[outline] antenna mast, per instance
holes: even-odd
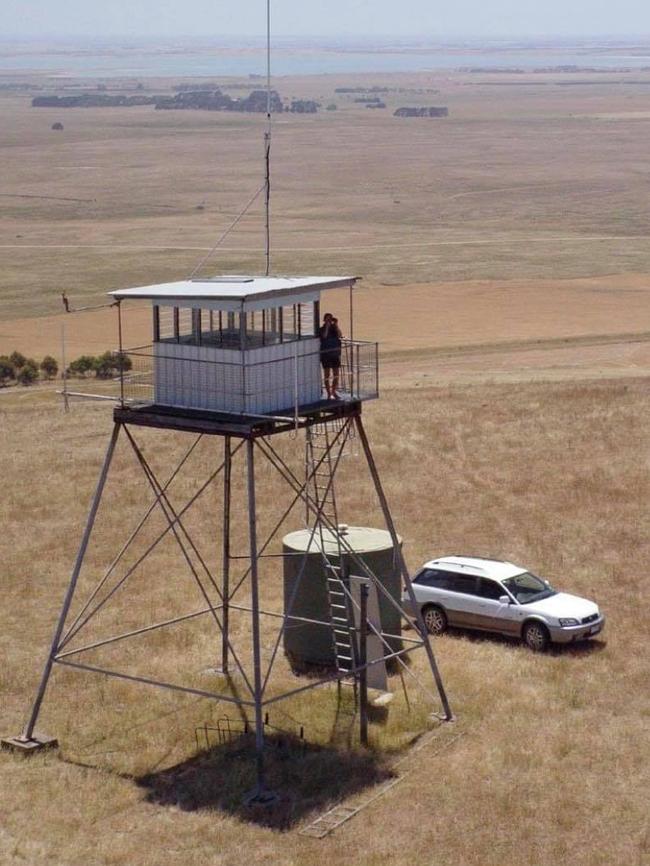
[[[266,277],[270,272],[270,158],[271,136],[271,25],[270,0],[267,0],[267,14],[266,18],[267,32],[266,58],[267,62],[267,128],[264,135],[265,167],[265,259],[266,263],[265,272]]]

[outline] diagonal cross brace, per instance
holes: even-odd
[[[221,600],[221,594],[204,562],[200,556],[193,542],[170,503],[165,494],[158,500],[159,504],[185,560],[214,619],[220,634],[224,633],[222,625],[216,610],[201,580],[189,554],[179,534],[176,524],[178,524],[207,573]],[[161,490],[160,486],[140,449],[127,428],[126,433],[147,479],[155,492]],[[240,661],[230,641],[228,641],[228,647],[250,693],[254,693],[253,688],[243,666]],[[172,515],[168,513],[168,508]]]
[[[69,632],[59,646],[61,648],[70,642],[100,610],[120,588],[171,530],[171,526],[176,524],[176,520],[172,520],[161,532],[104,598],[100,601],[96,605],[74,629]],[[182,517],[194,504],[210,485],[223,469],[223,462],[207,479],[179,512],[178,517]],[[233,451],[233,456],[241,446],[241,442]],[[156,498],[155,506],[159,497]]]

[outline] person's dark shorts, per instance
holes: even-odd
[[[324,369],[339,369],[341,365],[341,354],[340,350],[321,351],[321,364]]]

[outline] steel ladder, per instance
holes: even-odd
[[[354,616],[343,566],[342,549],[334,484],[334,469],[340,452],[341,458],[348,444],[349,427],[345,429],[346,419],[336,419],[316,423],[306,430],[306,475],[311,478],[311,497],[317,512],[316,516],[307,507],[307,522],[310,529],[316,524],[314,534],[319,545],[325,578],[332,633],[332,642],[336,668],[339,673],[349,673],[355,666],[357,658],[356,635],[354,627]],[[332,446],[335,441],[336,458],[332,457]]]

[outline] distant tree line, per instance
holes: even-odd
[[[449,111],[447,107],[437,107],[431,106],[429,107],[403,107],[399,108],[394,112],[394,116],[399,117],[446,117],[449,115]]]
[[[59,372],[58,362],[51,355],[46,355],[39,363],[32,358],[28,358],[16,350],[10,355],[0,355],[0,388],[15,383],[24,386],[30,386],[41,380],[51,380],[56,378]],[[121,372],[131,370],[132,363],[127,355],[108,351],[98,356],[81,355],[70,363],[66,371],[66,376],[72,378],[86,378],[93,376],[98,379],[111,379]]]
[[[254,90],[246,97],[232,97],[218,88],[201,85],[191,89],[179,86],[173,96],[159,95],[138,95],[110,94],[97,91],[71,95],[42,95],[32,98],[32,107],[41,108],[90,108],[152,106],[158,110],[197,110],[265,113],[267,109],[267,94],[265,90]],[[285,105],[277,91],[273,90],[270,95],[270,108],[273,113],[285,112],[298,113],[316,113],[320,106],[315,100],[293,99],[290,104]]]
[[[132,360],[126,355],[115,352],[108,351],[98,356],[82,355],[70,363],[67,369],[67,376],[77,378],[86,378],[93,375],[99,379],[111,379],[122,371],[129,371],[132,367]]]
[[[39,364],[35,359],[26,357],[18,351],[14,351],[11,355],[0,355],[0,386],[4,387],[13,382],[26,386],[32,385],[41,378],[47,380],[55,378],[58,372],[58,363],[52,356],[46,355]]]

